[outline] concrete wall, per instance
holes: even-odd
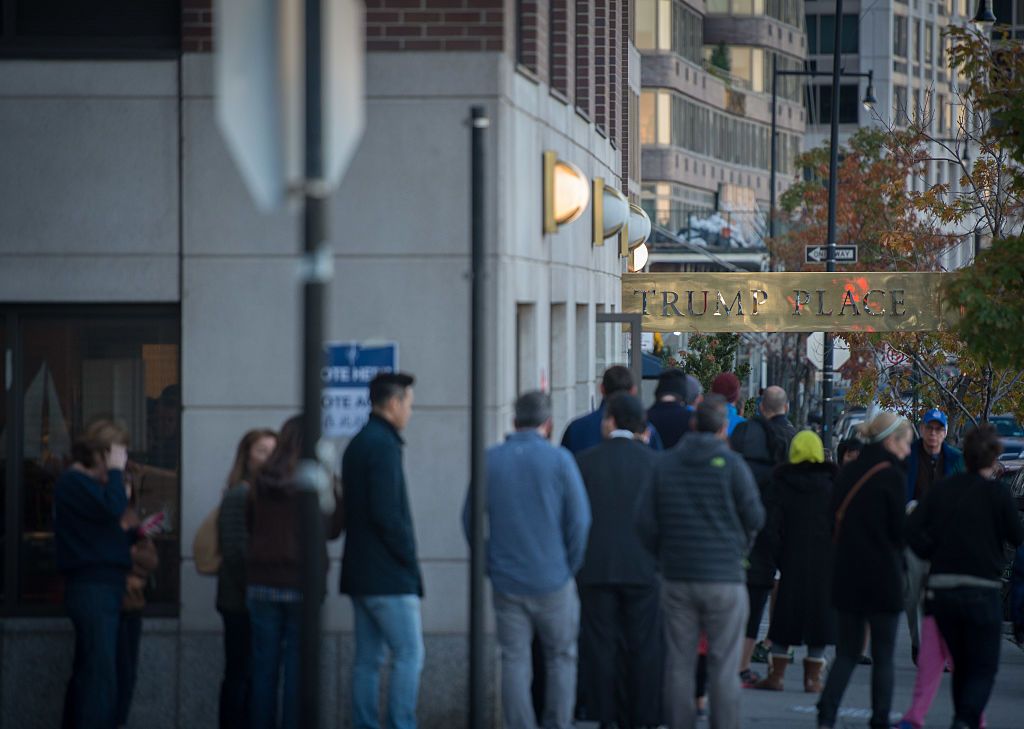
[[[133,725],[213,727],[222,659],[213,580],[196,574],[190,545],[199,523],[215,505],[238,438],[248,427],[278,426],[299,407],[299,219],[294,212],[263,214],[255,209],[214,121],[210,55],[186,55],[181,62],[0,62],[0,134],[8,151],[0,178],[0,299],[7,301],[180,301],[182,333],[181,609],[178,618],[147,620]],[[488,238],[493,251],[488,269],[488,439],[496,442],[511,426],[511,404],[520,386],[550,385],[555,403],[557,436],[570,418],[590,407],[599,368],[611,360],[617,339],[593,324],[598,310],[618,310],[620,261],[614,241],[592,248],[589,214],[553,235],[541,234],[542,151],[552,149],[590,175],[617,175],[620,153],[575,111],[514,70],[505,54],[407,53],[369,55],[366,135],[328,212],[337,273],[330,294],[329,339],[398,340],[401,367],[418,376],[415,414],[407,434],[406,467],[426,590],[423,612],[428,656],[420,712],[424,727],[463,725],[466,688],[467,552],[458,519],[468,480],[469,330],[469,106],[482,102],[493,120],[488,135]],[[65,620],[18,619],[0,625],[0,723],[10,727],[54,726],[70,662],[71,628]],[[329,726],[346,726],[352,623],[350,605],[336,594],[341,543],[331,544],[323,677]],[[518,331],[519,304],[532,306],[534,325]]]

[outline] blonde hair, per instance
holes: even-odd
[[[894,435],[906,436],[912,432],[911,423],[905,418],[891,411],[883,411],[871,420],[863,423],[857,427],[858,437],[866,443],[879,443]]]
[[[114,444],[129,446],[129,434],[127,429],[122,423],[107,419],[98,419],[89,424],[82,435],[73,444],[72,453],[73,459],[89,469],[104,460],[105,455]]]

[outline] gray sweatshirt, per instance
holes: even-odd
[[[727,443],[708,433],[687,433],[677,446],[664,454],[655,467],[652,479],[639,499],[635,521],[641,539],[657,557],[662,576],[669,581],[741,583],[745,581],[744,561],[755,536],[764,525],[765,512],[756,483],[743,458],[730,450]]]

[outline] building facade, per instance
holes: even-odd
[[[144,13],[124,14],[118,3],[62,4],[43,13],[30,1],[4,0],[0,41],[0,131],[6,152],[0,183],[0,365],[0,453],[5,519],[0,630],[0,727],[56,727],[71,659],[72,638],[53,561],[52,485],[69,456],[69,444],[91,417],[111,413],[129,424],[140,509],[168,511],[175,527],[160,543],[162,562],[151,589],[131,727],[215,727],[222,655],[213,579],[196,574],[191,547],[196,528],[218,503],[236,443],[249,427],[278,427],[300,405],[299,217],[293,209],[269,214],[257,211],[215,121],[213,49],[216,21],[210,0],[159,0]],[[553,395],[558,433],[572,416],[593,406],[597,374],[621,357],[619,331],[595,320],[619,309],[621,260],[614,242],[593,246],[589,214],[551,234],[542,233],[542,153],[548,150],[637,199],[640,191],[636,115],[640,96],[638,56],[630,41],[634,19],[625,0],[369,0],[366,10],[367,124],[361,144],[328,209],[335,273],[329,296],[329,340],[398,342],[400,368],[417,375],[415,414],[408,432],[405,463],[425,583],[426,666],[419,715],[424,727],[465,726],[467,693],[468,557],[459,518],[469,476],[469,261],[470,105],[487,110],[487,298],[488,441],[495,442],[511,429],[512,401],[520,391],[546,386]],[[323,692],[328,727],[347,727],[352,621],[349,604],[337,594],[340,544],[333,543],[324,611]]]
[[[640,122],[644,206],[655,224],[675,234],[690,235],[693,222],[720,214],[729,233],[743,233],[743,246],[762,247],[770,198],[770,136],[773,70],[801,70],[806,52],[802,0],[711,0],[707,3],[678,0],[637,0],[637,45],[642,55],[642,88]],[[794,173],[793,160],[800,149],[805,123],[800,86],[793,78],[777,78],[777,193],[788,187]]]

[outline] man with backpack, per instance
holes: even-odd
[[[796,432],[787,417],[789,406],[787,393],[780,387],[771,385],[763,391],[758,415],[750,420],[737,424],[730,437],[731,448],[743,457],[753,473],[765,508],[770,511],[772,500],[770,491],[773,470],[779,465],[787,462],[789,445]],[[739,674],[745,688],[751,687],[761,678],[749,668],[765,605],[773,588],[776,569],[767,540],[760,533],[750,553],[746,579],[750,605],[749,615]]]

